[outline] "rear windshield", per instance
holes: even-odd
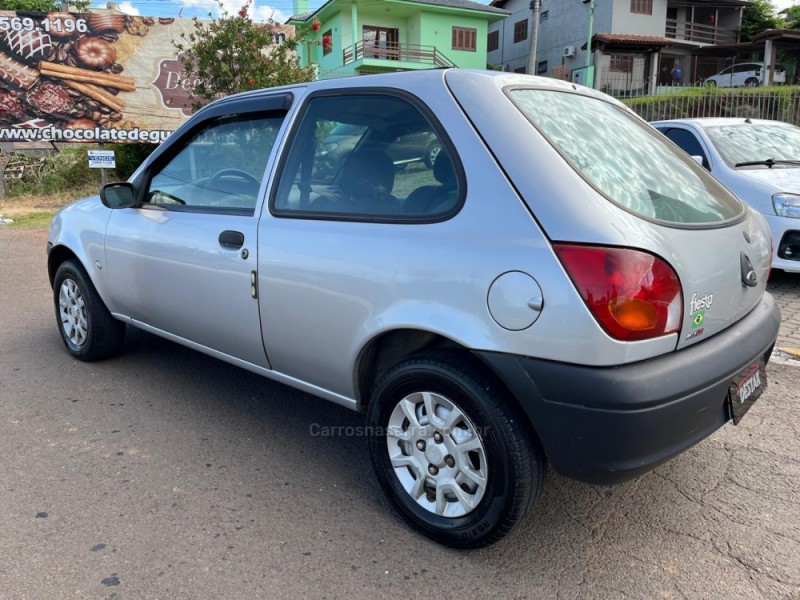
[[[660,133],[609,102],[573,93],[550,90],[526,89],[510,89],[508,93],[516,105],[583,178],[608,199],[629,211],[646,218],[671,224],[694,225],[721,223],[739,217],[744,209],[741,203],[683,151],[669,143]]]

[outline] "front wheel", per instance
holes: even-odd
[[[82,266],[77,261],[67,260],[58,267],[54,280],[54,298],[55,312],[60,334],[67,349],[73,356],[85,361],[92,361],[110,357],[120,352],[124,338],[125,324],[112,317]]]
[[[430,538],[455,548],[476,548],[494,543],[512,531],[532,509],[542,490],[544,478],[544,456],[539,444],[521,412],[490,373],[469,358],[445,353],[430,353],[408,359],[392,367],[376,386],[368,411],[371,457],[379,481],[404,518],[414,527]]]
[[[426,149],[424,159],[424,164],[429,168],[433,168],[438,157],[438,156],[442,150],[442,148],[438,141],[433,141]]]

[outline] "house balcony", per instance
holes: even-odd
[[[702,44],[713,44],[713,45],[737,43],[739,40],[739,34],[737,29],[718,27],[674,19],[666,19],[665,37],[682,41],[694,42]]]
[[[354,45],[343,49],[343,66],[350,65],[355,71],[366,70],[412,70],[429,68],[452,67],[457,66],[434,46],[415,45],[396,42],[384,42],[380,47],[360,41]]]

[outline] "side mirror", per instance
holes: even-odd
[[[691,158],[699,165],[707,170],[709,170],[708,166],[706,165],[704,157],[700,155],[691,155]]]
[[[101,200],[106,207],[113,209],[127,208],[134,207],[136,203],[133,184],[126,182],[116,182],[104,185],[101,189],[100,194]]]

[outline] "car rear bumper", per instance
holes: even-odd
[[[553,467],[564,476],[596,484],[620,483],[650,470],[707,437],[729,420],[727,397],[732,378],[743,368],[762,357],[767,359],[776,340],[780,323],[780,314],[772,296],[766,292],[758,306],[735,325],[702,342],[658,358],[617,367],[596,368],[491,352],[475,352],[505,383],[521,404],[538,435]]]

